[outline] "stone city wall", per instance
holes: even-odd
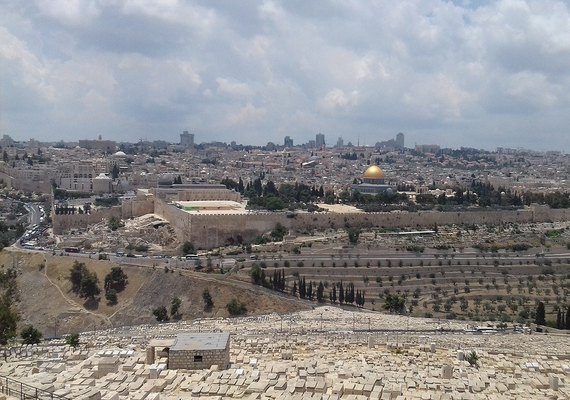
[[[262,234],[271,231],[278,222],[295,233],[313,229],[337,229],[349,226],[368,228],[394,228],[431,229],[437,225],[520,223],[564,221],[570,219],[570,210],[550,209],[548,207],[534,206],[523,210],[503,211],[438,212],[434,211],[410,213],[406,212],[378,213],[299,213],[293,218],[288,218],[286,213],[217,214],[213,215],[193,215],[164,203],[162,207],[155,208],[155,212],[171,222],[181,240],[191,241],[197,248],[209,248],[229,244],[249,241]]]
[[[219,350],[173,350],[171,349],[169,353],[168,362],[168,369],[208,369],[213,365],[217,365],[221,369],[226,369],[230,362],[229,353],[229,349]],[[202,362],[195,361],[194,356],[202,356]]]
[[[106,221],[112,217],[121,218],[122,214],[122,206],[115,206],[111,207],[98,209],[89,214],[56,214],[52,207],[52,214],[53,230],[54,234],[60,234],[75,229],[85,229],[90,225],[98,223],[102,221]]]
[[[154,201],[152,196],[143,196],[124,200],[121,205],[105,208],[98,208],[94,210],[89,214],[55,214],[55,204],[52,208],[52,212],[53,230],[55,234],[60,234],[75,229],[85,229],[90,225],[109,220],[112,217],[123,219],[137,217],[154,212]]]
[[[10,189],[14,187],[14,180],[12,176],[2,171],[0,171],[0,179],[6,186],[6,187]]]
[[[235,214],[190,214],[168,203],[162,199],[150,196],[145,196],[123,201],[123,205],[104,209],[99,209],[90,214],[52,215],[56,235],[71,229],[85,228],[90,224],[97,223],[115,216],[123,219],[141,216],[152,212],[169,221],[181,241],[190,241],[198,248],[208,248],[250,241],[260,235],[271,231],[278,222],[293,232],[301,232],[314,229],[337,229],[349,226],[368,228],[393,228],[430,229],[437,225],[486,224],[548,222],[570,220],[570,209],[551,209],[545,206],[533,206],[520,210],[491,210],[456,212],[444,212],[430,211],[410,213],[406,212],[371,213],[298,213],[291,219],[286,212]]]
[[[153,196],[137,196],[137,197],[123,201],[122,206],[122,218],[125,219],[137,217],[153,213],[154,211],[154,200]]]
[[[0,171],[0,180],[5,184],[7,188],[19,190],[26,192],[47,193],[51,192],[51,182],[48,180],[38,180],[20,179],[9,174],[4,171]]]

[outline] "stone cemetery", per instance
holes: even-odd
[[[381,399],[385,400],[508,399],[569,399],[570,392],[570,339],[565,335],[523,334],[509,331],[486,335],[463,332],[466,325],[458,321],[441,321],[365,312],[352,312],[333,307],[320,307],[313,310],[284,315],[270,315],[229,319],[209,319],[187,322],[129,327],[85,333],[80,336],[80,346],[76,349],[66,346],[64,339],[52,340],[41,345],[12,347],[0,365],[0,374],[68,399],[110,400],[229,399]],[[187,338],[204,334],[229,334],[229,365],[213,364],[204,369],[174,369],[172,352],[179,334]]]

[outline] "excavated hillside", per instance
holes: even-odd
[[[110,306],[104,298],[103,285],[106,274],[117,264],[104,260],[95,260],[84,257],[56,256],[44,253],[6,249],[0,253],[0,269],[13,268],[17,269],[18,300],[16,306],[20,314],[20,326],[31,324],[41,330],[46,337],[63,335],[67,333],[137,324],[157,323],[151,311],[160,305],[170,309],[171,300],[176,297],[181,300],[180,312],[183,320],[192,320],[197,318],[229,316],[225,305],[234,298],[246,305],[248,315],[266,314],[271,312],[284,313],[310,308],[307,304],[252,285],[227,279],[222,275],[209,274],[170,269],[165,265],[146,266],[120,265],[128,277],[128,284],[124,290],[118,293],[118,304]],[[72,291],[69,274],[75,260],[85,263],[88,270],[96,273],[102,291],[99,300],[91,303]],[[204,289],[208,289],[215,305],[210,309],[205,309],[202,296]]]

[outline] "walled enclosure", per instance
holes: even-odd
[[[198,248],[207,249],[220,246],[250,241],[263,234],[271,231],[279,223],[295,233],[316,229],[337,229],[345,227],[378,228],[432,228],[437,225],[488,224],[493,225],[503,223],[532,223],[562,221],[570,219],[570,209],[550,209],[549,207],[536,205],[518,210],[489,210],[454,212],[423,211],[419,212],[351,213],[297,213],[293,215],[285,212],[270,212],[239,214],[191,214],[168,203],[164,200],[150,195],[142,195],[124,201],[122,205],[93,211],[91,214],[57,215],[52,212],[54,233],[59,234],[72,229],[85,228],[92,224],[107,220],[113,216],[126,219],[153,213],[169,221],[181,242],[190,241]]]
[[[298,213],[292,219],[284,212],[240,214],[197,215],[191,214],[158,200],[155,204],[155,213],[170,222],[182,241],[190,241],[198,248],[206,249],[230,244],[249,241],[260,235],[272,231],[278,222],[295,233],[315,229],[336,229],[348,226],[366,228],[432,228],[437,225],[486,224],[547,222],[569,220],[570,210],[552,209],[540,206],[535,206],[520,210],[508,211],[424,212],[368,213]]]

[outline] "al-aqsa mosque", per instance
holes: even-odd
[[[385,177],[384,172],[381,168],[376,165],[372,165],[366,169],[362,176],[362,183],[352,185],[352,190],[359,193],[364,194],[377,195],[375,194],[386,192],[392,192],[393,188],[389,185],[385,184]]]

